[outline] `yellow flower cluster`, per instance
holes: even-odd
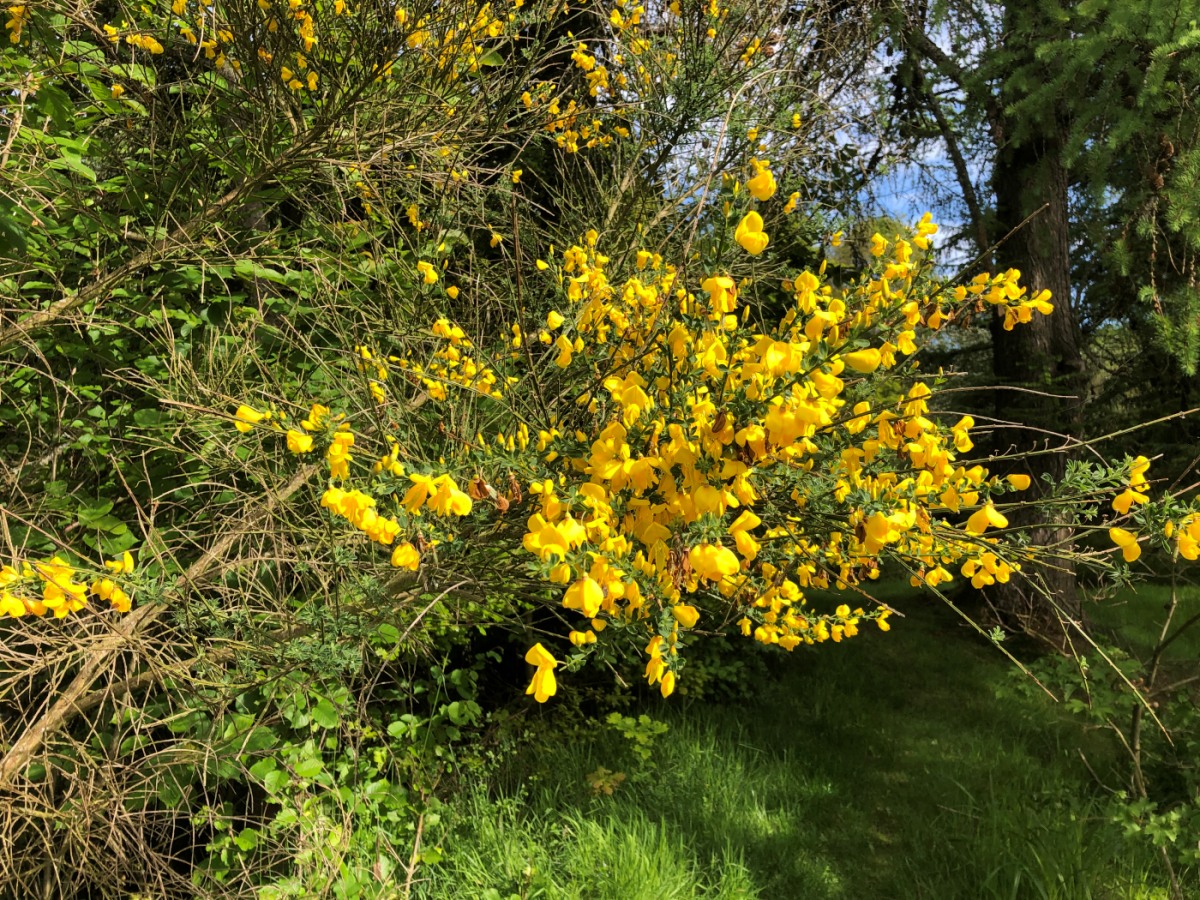
[[[29,18],[29,7],[24,4],[14,4],[7,7],[8,18],[5,27],[9,34],[9,40],[14,45],[20,42],[23,29]]]
[[[460,453],[504,454],[521,469],[529,501],[509,468],[513,488],[504,498],[478,474],[464,493],[449,474],[406,473],[396,438],[372,469],[382,491],[398,499],[399,520],[378,514],[373,495],[348,487],[354,435],[344,423],[328,429],[330,473],[344,484],[328,490],[322,503],[379,543],[391,543],[427,510],[440,517],[465,516],[485,497],[501,516],[514,503],[529,502],[522,544],[536,574],[561,591],[561,605],[585,620],[568,637],[579,653],[592,653],[608,624],[648,631],[646,678],[666,696],[675,691],[683,666],[680,635],[703,621],[732,622],[749,638],[787,648],[855,637],[866,620],[887,631],[889,608],[842,604],[825,611],[813,608],[807,594],[820,589],[857,590],[890,560],[908,568],[913,584],[935,588],[962,576],[978,587],[1007,582],[1019,568],[1006,551],[1001,497],[1030,487],[1029,476],[992,477],[983,467],[957,461],[972,448],[970,416],[946,423],[930,410],[932,389],[913,375],[918,335],[989,303],[1017,317],[1049,310],[1043,295],[1029,301],[1013,270],[948,290],[928,281],[913,248],[925,249],[938,227],[926,215],[910,239],[876,237],[876,265],[851,287],[834,287],[821,270],[801,272],[785,282],[792,305],[774,327],[750,319],[739,295],[751,285],[719,270],[698,278],[698,290],[681,282],[678,269],[650,250],[633,253],[631,270],[614,280],[597,231],[536,265],[561,293],[564,311],[550,310],[536,340],[548,348],[542,357],[510,352],[513,366],[586,367],[588,386],[570,410],[554,410],[533,436],[524,421],[490,443],[481,435]],[[438,345],[428,365],[356,348],[358,366],[382,386],[389,360],[440,401],[451,382],[501,398],[500,376],[474,362],[475,346],[460,326],[443,317],[430,326]],[[554,657],[538,645],[528,659],[537,669],[530,691],[540,702],[555,693]],[[764,253],[769,241],[761,216],[751,210],[742,218],[734,238],[752,253]],[[745,193],[763,203],[778,191],[766,160],[753,160]],[[288,437],[289,450],[306,453],[329,410],[318,406]],[[911,383],[901,394],[879,394],[877,373],[893,371]],[[393,551],[392,565],[416,570],[422,554],[406,541]],[[245,431],[271,415],[243,407],[234,418]],[[509,350],[517,351],[530,336],[515,322]],[[1144,468],[1134,467],[1129,490],[1144,490]]]
[[[571,58],[578,69],[584,73],[588,86],[590,96],[597,97],[600,91],[609,89],[608,71],[607,67],[598,64],[595,56],[588,54],[586,44],[580,42],[576,46]]]
[[[331,486],[324,493],[321,500],[322,507],[347,520],[374,541],[384,545],[391,545],[400,532],[401,528],[400,523],[390,516],[381,516],[376,509],[375,499],[357,490],[345,491]]]
[[[50,612],[58,619],[85,608],[89,593],[107,602],[119,613],[128,613],[132,604],[132,596],[115,580],[118,576],[134,574],[135,565],[132,555],[125,551],[121,559],[105,562],[107,573],[90,584],[76,580],[80,574],[79,570],[58,556],[46,561],[24,562],[18,568],[7,565],[0,567],[0,617],[7,616],[17,618],[27,615],[43,616]]]
[[[547,411],[548,420],[458,445],[458,460],[429,474],[407,471],[396,437],[372,468],[376,487],[350,489],[352,431],[319,406],[288,437],[289,450],[308,453],[314,430],[327,435],[330,475],[343,483],[326,491],[322,504],[381,544],[396,543],[402,530],[414,530],[392,551],[393,566],[416,570],[426,547],[452,538],[438,521],[472,514],[477,501],[488,501],[479,519],[523,505],[522,545],[534,574],[553,587],[563,608],[581,618],[567,637],[577,655],[593,654],[613,635],[645,639],[646,679],[666,697],[676,690],[685,664],[681,637],[703,622],[717,629],[730,622],[746,637],[786,649],[853,638],[867,621],[889,631],[890,608],[879,603],[843,602],[824,608],[810,597],[817,590],[862,591],[887,563],[906,569],[913,585],[936,588],[962,577],[978,588],[1009,582],[1029,553],[1010,544],[1005,496],[1031,487],[1028,474],[999,477],[960,458],[973,449],[971,416],[947,419],[930,408],[934,390],[915,373],[921,338],[960,317],[994,306],[1017,324],[1050,309],[1044,293],[1030,299],[1015,270],[950,288],[931,282],[915,249],[925,250],[938,227],[926,215],[909,238],[875,236],[875,264],[856,283],[839,287],[826,278],[825,267],[796,274],[783,283],[792,300],[777,323],[760,322],[742,301],[753,282],[716,269],[683,278],[676,267],[651,250],[635,250],[618,276],[595,231],[536,265],[562,299],[536,334],[541,353],[516,352],[532,337],[514,322],[507,361],[530,378],[583,374],[575,401]],[[490,370],[481,388],[475,346],[460,325],[442,317],[429,329],[438,346],[428,366],[355,348],[359,367],[382,384],[389,361],[438,400],[451,382],[501,398],[501,377]],[[539,643],[525,657],[536,669],[529,691],[540,703],[555,695],[557,660]],[[1122,515],[1146,501],[1148,461],[1138,457],[1114,506]],[[1180,556],[1200,556],[1200,514],[1182,519],[1174,533]],[[745,193],[762,203],[778,190],[765,160],[754,162]],[[769,242],[761,217],[750,211],[741,220],[736,238],[762,253]],[[1111,534],[1129,562],[1139,553],[1137,536],[1116,527]],[[234,417],[239,429],[247,430],[272,416],[243,406]],[[380,515],[374,497],[391,497],[398,517]],[[447,470],[475,470],[466,492]],[[511,484],[503,496],[487,480]]]
[[[646,677],[668,695],[677,683],[679,629],[693,626],[701,614],[683,596],[710,596],[741,612],[741,630],[758,640],[786,647],[853,637],[863,619],[884,620],[886,609],[869,612],[840,605],[831,615],[804,610],[808,588],[848,588],[877,575],[883,554],[907,562],[919,583],[933,585],[953,579],[952,564],[978,585],[1007,581],[1017,566],[1004,560],[998,539],[983,534],[1008,524],[989,497],[1028,486],[1028,478],[992,479],[982,467],[956,465],[956,454],[970,449],[970,419],[942,427],[929,414],[930,387],[918,380],[898,402],[847,401],[870,386],[857,377],[897,365],[917,349],[915,329],[941,310],[936,285],[915,296],[911,243],[886,241],[879,269],[850,291],[835,291],[818,273],[804,272],[791,282],[795,304],[775,330],[744,327],[735,280],[719,273],[703,280],[699,297],[677,283],[676,269],[658,261],[621,283],[611,284],[595,232],[562,253],[558,265],[548,264],[572,309],[568,317],[552,312],[551,329],[571,323],[554,341],[561,367],[584,355],[590,369],[612,373],[601,381],[605,393],[579,397],[597,429],[553,427],[540,431],[537,447],[553,476],[530,487],[539,504],[528,521],[524,543],[548,581],[565,586],[561,605],[592,621],[645,622],[653,631]],[[1016,306],[1025,300],[1012,272],[964,288],[965,302],[995,288],[985,301]],[[846,524],[813,531],[788,507]],[[757,165],[754,192],[768,198],[774,191],[764,163]],[[751,212],[738,230],[756,233],[765,249],[761,218]],[[979,506],[964,524],[937,515]],[[834,463],[822,472],[812,466],[817,459]],[[937,228],[925,219],[921,238]]]
[[[1124,491],[1112,500],[1112,509],[1122,516],[1128,515],[1131,509],[1148,502],[1149,485],[1146,477],[1150,464],[1148,458],[1138,455],[1130,465],[1128,483]],[[1200,517],[1191,515],[1181,521],[1178,527],[1171,521],[1167,522],[1165,532],[1166,538],[1175,537],[1177,553],[1185,559],[1194,560],[1200,555]],[[1137,534],[1121,527],[1109,528],[1109,537],[1120,550],[1125,563],[1133,563],[1139,559],[1142,551]]]
[[[495,371],[472,354],[473,344],[462,329],[444,317],[435,321],[431,330],[433,335],[443,341],[433,353],[432,358],[426,365],[413,360],[411,355],[390,359],[397,367],[418,378],[432,399],[442,401],[448,399],[447,385],[453,385],[498,399],[503,398],[505,383]]]
[[[136,33],[125,36],[126,43],[145,50],[155,55],[162,54],[164,49],[161,43],[151,35],[139,33]]]
[[[484,64],[488,44],[505,35],[517,17],[511,13],[501,18],[490,3],[483,3],[475,10],[474,15],[455,19],[425,15],[414,21],[406,8],[398,7],[393,14],[397,26],[406,33],[405,42],[409,49],[418,51],[432,64],[445,73],[452,82],[465,74],[476,74]]]
[[[1147,476],[1151,461],[1140,454],[1127,463],[1128,469],[1123,490],[1111,499],[1111,507],[1121,518],[1130,520],[1131,528],[1114,525],[1108,529],[1108,536],[1128,565],[1140,560],[1143,550],[1142,544],[1156,545],[1177,557],[1189,561],[1200,559],[1200,511],[1196,511],[1196,503],[1182,504],[1167,498],[1156,504],[1151,504]],[[1142,533],[1130,529],[1138,526]]]
[[[557,146],[569,153],[575,153],[581,150],[607,146],[613,142],[615,136],[627,136],[629,131],[619,124],[611,127],[611,131],[606,131],[606,118],[621,118],[618,112],[599,112],[593,106],[570,99],[564,104],[561,97],[553,97],[544,103],[546,119],[543,130],[553,135]]]
[[[364,346],[355,346],[355,352],[358,357],[357,366],[359,372],[368,375],[368,389],[373,400],[378,404],[383,404],[387,398],[385,384],[389,376],[388,361],[381,357],[376,357],[371,350]]]

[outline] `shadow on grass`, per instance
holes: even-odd
[[[903,605],[911,614],[886,635],[871,629],[855,640],[774,657],[753,703],[647,702],[641,710],[670,724],[648,764],[637,764],[625,739],[601,725],[515,758],[490,786],[477,785],[455,810],[447,862],[428,870],[427,897],[667,898],[716,897],[811,898],[1152,897],[1159,878],[1152,858],[1122,840],[1099,814],[1101,796],[1078,757],[1088,738],[1047,703],[995,696],[995,687],[1010,677],[1011,664],[934,602],[914,598]],[[586,776],[601,767],[627,775],[611,796],[595,795]],[[1098,745],[1085,748],[1094,764],[1105,755]]]

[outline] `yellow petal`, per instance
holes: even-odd
[[[1121,548],[1124,560],[1129,564],[1135,561],[1141,556],[1141,549],[1136,535],[1124,529],[1118,527],[1114,527],[1109,529],[1109,535],[1114,544]]]
[[[842,358],[849,367],[862,374],[870,374],[878,368],[882,360],[882,354],[878,348],[866,348],[861,350],[851,352],[843,355]]]
[[[660,686],[660,691],[663,698],[669,697],[674,691],[676,679],[674,673],[668,670],[662,674]]]
[[[971,534],[979,535],[984,533],[989,526],[1000,528],[1007,527],[1008,521],[1004,516],[997,512],[992,504],[988,503],[969,517],[966,527],[966,531]]]
[[[550,697],[556,694],[557,688],[556,678],[551,668],[547,667],[537,669],[525,694],[532,694],[538,703],[544,703]]]
[[[539,642],[527,651],[525,657],[525,661],[540,668],[552,668],[558,664],[558,661],[545,649],[543,645]]]
[[[600,609],[604,599],[604,591],[600,584],[589,576],[585,576],[570,586],[564,594],[563,604],[566,608],[579,610],[589,618],[594,618]]]
[[[684,628],[693,628],[699,619],[699,611],[693,606],[685,604],[681,604],[672,607],[672,613],[679,624]]]
[[[1012,474],[1007,477],[1008,482],[1016,490],[1024,490],[1028,489],[1031,483],[1031,477],[1027,474]]]

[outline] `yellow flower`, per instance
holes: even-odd
[[[970,415],[962,417],[952,428],[952,436],[955,449],[962,453],[968,452],[975,446],[969,436],[969,430],[975,427],[975,420]],[[1027,488],[1029,480],[1028,476],[1013,476],[1018,479],[1024,478]]]
[[[135,568],[134,556],[128,551],[124,551],[120,560],[105,561],[105,566],[115,574],[130,574],[134,572]]]
[[[514,169],[511,175],[511,179],[513,184],[518,184],[523,173],[523,169]]]
[[[793,192],[789,197],[783,208],[784,213],[790,215],[796,209],[800,196],[800,192]]]
[[[21,34],[25,23],[29,17],[28,8],[25,4],[8,6],[8,13],[10,17],[5,27],[10,31],[9,39],[11,44],[18,44],[21,39]]]
[[[119,84],[113,84],[111,88],[111,95],[113,99],[119,99],[125,92],[125,88]]]
[[[271,416],[270,412],[259,412],[247,405],[240,405],[235,413],[236,420],[235,427],[241,432],[246,433],[252,430],[252,426],[265,420],[269,420]]]
[[[401,501],[401,505],[412,514],[419,514],[420,509],[435,490],[433,477],[418,473],[410,473],[409,478],[413,485],[406,493]]]
[[[736,555],[728,548],[721,545],[714,545],[705,543],[694,547],[689,552],[689,561],[693,570],[701,577],[713,581],[718,581],[726,577],[737,573],[740,569],[740,564]]]
[[[681,627],[689,629],[695,626],[699,618],[699,612],[694,606],[683,604],[672,606],[672,614]]]
[[[580,610],[585,617],[594,618],[600,610],[604,600],[604,591],[600,584],[589,576],[585,576],[568,587],[564,595],[563,604],[564,608]]]
[[[938,225],[932,222],[932,213],[926,212],[918,223],[917,228],[917,232],[913,239],[913,243],[923,250],[929,250],[929,236],[937,233],[939,229]]]
[[[668,670],[662,674],[660,685],[660,691],[661,695],[664,699],[670,696],[674,690],[676,681],[676,677],[673,672]]]
[[[1124,529],[1117,527],[1109,528],[1109,535],[1114,544],[1120,547],[1125,563],[1132,563],[1140,557],[1141,549],[1136,535]]]
[[[888,241],[877,232],[871,236],[871,252],[873,256],[880,257],[886,252]]]
[[[746,183],[746,187],[754,198],[760,201],[765,201],[775,194],[777,187],[776,181],[772,173],[765,163],[756,160],[753,164],[757,173]]]
[[[570,365],[575,348],[571,341],[563,335],[560,334],[553,344],[560,351],[554,362],[557,367],[564,368]]]
[[[1150,466],[1150,462],[1146,457],[1139,455],[1132,462],[1130,476],[1130,485],[1136,488],[1141,488],[1147,484],[1145,474]]]
[[[547,314],[546,323],[548,328],[552,330],[556,330],[562,325],[565,320],[561,314],[552,310]]]
[[[302,432],[292,429],[287,432],[286,437],[287,446],[290,451],[296,454],[310,453],[313,450],[314,440],[311,436]]]
[[[757,555],[761,545],[749,532],[761,525],[762,521],[759,517],[749,510],[745,510],[739,516],[729,527],[727,531],[734,539],[739,553],[747,560],[753,560]]]
[[[28,610],[25,603],[19,598],[6,589],[0,589],[0,617],[5,616],[10,616],[15,618],[22,617],[27,614]]]
[[[316,431],[320,429],[324,420],[330,412],[329,408],[320,404],[313,404],[310,410],[308,417],[300,423],[302,428],[307,431]]]
[[[56,555],[49,563],[41,562],[35,563],[33,568],[38,576],[44,581],[42,603],[54,613],[55,617],[60,618],[85,606],[88,586],[74,582],[75,569],[66,563]]]
[[[1031,483],[1031,477],[1027,474],[1013,474],[1006,477],[1013,489],[1022,491],[1028,489]]]
[[[347,478],[349,474],[349,463],[352,458],[349,452],[355,440],[353,433],[346,431],[339,431],[334,434],[332,442],[325,455],[330,465],[331,478]]]
[[[977,535],[983,534],[989,526],[997,528],[1006,528],[1009,524],[1007,519],[995,509],[993,504],[989,502],[970,516],[966,526],[967,533]]]
[[[424,284],[429,285],[435,284],[438,280],[438,272],[432,264],[426,261],[419,261],[416,267],[419,273],[422,275]]]
[[[734,279],[727,276],[711,276],[702,282],[701,289],[707,291],[710,295],[712,307],[711,316],[715,321],[720,321],[724,315],[736,311],[737,307],[737,296]]]
[[[844,354],[842,358],[849,367],[860,373],[869,374],[875,371],[881,363],[882,359],[881,351],[877,348],[866,348]]]
[[[110,579],[106,578],[94,581],[91,586],[91,591],[99,598],[109,602],[117,612],[125,613],[130,610],[132,601],[126,592]]]
[[[1131,506],[1148,502],[1148,499],[1145,494],[1128,487],[1124,492],[1113,499],[1112,504],[1112,509],[1122,515],[1128,514]]]
[[[391,557],[391,566],[398,568],[404,568],[415,571],[419,568],[420,562],[420,556],[418,551],[411,543],[406,541],[395,548]]]
[[[553,670],[559,663],[539,642],[532,647],[525,655],[525,662],[538,667],[525,694],[533,696],[538,703],[543,703],[556,693],[557,687]]]
[[[439,515],[451,515],[464,516],[470,513],[473,506],[473,502],[470,497],[459,489],[453,480],[448,474],[444,474],[432,481],[433,493],[426,502],[427,506]]]
[[[765,250],[769,243],[769,236],[763,232],[763,219],[757,212],[751,211],[741,220],[735,231],[735,239],[751,256],[757,256]]]
[[[458,299],[460,293],[460,289],[456,286],[450,286],[446,288],[446,294],[452,299]]]

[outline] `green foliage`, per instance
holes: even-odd
[[[1077,658],[1046,658],[1031,666],[1038,683],[1062,698],[1065,709],[1112,738],[1106,754],[1111,763],[1094,768],[1110,785],[1106,813],[1127,838],[1157,849],[1180,872],[1193,871],[1200,861],[1200,772],[1195,763],[1200,745],[1200,709],[1194,687],[1199,640],[1195,631],[1200,595],[1196,587],[1159,583],[1121,591],[1097,610],[1099,621],[1118,643],[1099,642]],[[1017,688],[1029,694],[1032,683],[1022,679]]]
[[[607,725],[629,741],[629,749],[639,766],[636,772],[643,774],[647,765],[654,758],[656,745],[669,728],[667,723],[658,721],[643,713],[636,717],[624,715],[618,712],[611,712],[606,719]]]
[[[603,100],[569,59],[580,40],[603,46],[611,6],[528,2],[511,10],[459,0],[392,6],[306,0],[281,17],[253,0],[151,5],[49,2],[29,5],[0,64],[6,95],[0,179],[0,534],[6,563],[61,554],[90,572],[128,549],[137,553],[132,616],[99,609],[62,621],[0,620],[0,745],[15,767],[0,779],[0,895],[37,888],[48,897],[301,897],[490,896],[741,897],[808,886],[815,895],[884,884],[879,871],[856,871],[863,842],[880,844],[880,868],[901,870],[934,810],[919,782],[941,774],[896,685],[853,664],[794,682],[763,706],[725,706],[708,726],[653,718],[606,684],[607,723],[564,714],[550,728],[500,707],[519,695],[508,639],[540,633],[546,589],[515,562],[522,515],[430,540],[420,573],[396,573],[362,540],[337,531],[319,504],[321,474],[257,431],[239,437],[229,419],[241,402],[298,421],[312,401],[341,405],[349,423],[398,437],[398,456],[450,456],[473,436],[529,421],[546,399],[524,385],[499,414],[468,391],[442,407],[417,391],[411,403],[372,404],[358,346],[401,358],[429,343],[428,323],[451,314],[478,336],[545,318],[560,286],[530,264],[597,226],[616,254],[651,245],[691,265],[692,237],[720,239],[733,189],[704,182],[751,154],[772,154],[784,194],[801,194],[801,212],[770,224],[782,267],[820,264],[830,209],[850,209],[870,167],[843,139],[842,81],[871,50],[862,26],[833,12],[736,3],[719,15],[684,2],[679,51],[640,57],[651,74],[634,107]],[[691,654],[684,700],[747,700],[770,673],[765,660],[710,641]],[[1171,104],[1191,41],[1159,34],[1145,90],[1152,117]],[[1056,821],[997,803],[975,768],[970,802],[1001,844],[1031,821],[1040,836]],[[1128,827],[1173,847],[1191,825],[1176,806],[1126,804]],[[533,815],[476,787],[500,758],[532,776]],[[875,793],[903,779],[896,807],[915,811],[879,837],[868,809],[844,805],[864,783]],[[748,264],[736,274],[765,282],[755,316],[767,322],[784,307],[775,269]],[[1167,179],[1171,198],[1187,198],[1199,179],[1197,156],[1179,152]],[[1107,866],[1084,826],[1064,839],[1062,857]],[[935,885],[977,883],[992,855],[954,883],[952,859],[936,859]],[[1183,199],[1171,199],[1161,216],[1172,235],[1194,226]],[[1027,746],[1004,758],[1004,778],[1045,760]],[[871,733],[847,718],[847,684],[867,703]],[[545,380],[551,401],[577,395],[580,375]],[[966,742],[977,764],[1002,736],[986,728]],[[844,267],[859,269],[869,235],[853,229]],[[1156,231],[1141,229],[1119,251],[1136,261]],[[876,741],[922,749],[916,770]],[[1060,784],[1025,783],[1077,813]],[[1071,489],[1102,490],[1111,472],[1070,479]],[[626,138],[590,146],[582,128]],[[1043,857],[1037,876],[1049,884],[1059,873]],[[959,676],[925,659],[939,683]],[[682,821],[702,851],[676,840]],[[418,260],[440,276],[435,284],[418,276]],[[926,886],[915,866],[901,887]],[[593,46],[614,73],[624,64]],[[757,38],[765,52],[741,59]]]

